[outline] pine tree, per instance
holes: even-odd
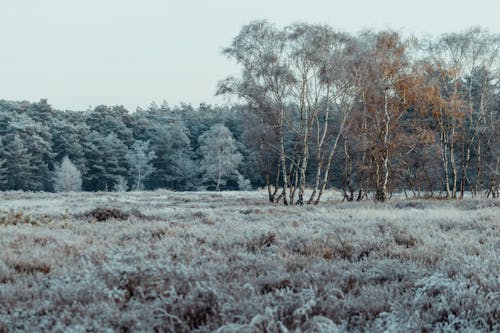
[[[31,157],[20,136],[16,134],[13,138],[12,141],[7,144],[5,151],[5,155],[7,174],[8,188],[12,190],[27,190],[27,181],[31,175],[30,161]]]
[[[51,172],[53,160],[51,136],[48,127],[39,122],[35,122],[27,113],[19,113],[13,116],[6,130],[7,136],[13,142],[16,135],[21,143],[22,142],[23,149],[27,150],[25,154],[28,158],[28,162],[22,166],[29,170],[22,180],[19,176],[17,183],[22,183],[22,187],[16,184],[16,189],[31,190],[50,190],[52,186],[52,174]],[[9,158],[9,164],[11,163]]]
[[[88,129],[85,124],[74,125],[67,120],[60,117],[62,119],[54,120],[51,124],[52,147],[54,155],[54,160],[62,160],[64,156],[68,156],[78,169],[85,173],[85,157],[82,142],[83,133],[87,133]]]
[[[85,139],[83,145],[86,163],[86,171],[83,177],[83,188],[87,191],[95,191],[104,190],[106,187],[106,180],[103,176],[106,170],[105,161],[106,157],[103,150],[102,143],[104,138],[93,130]]]
[[[155,169],[152,175],[146,183],[146,187],[153,188],[166,188],[178,190],[187,190],[192,189],[193,169],[188,167],[192,163],[191,158],[191,145],[185,129],[181,124],[163,124],[159,121],[155,121],[145,128],[144,141],[148,140],[151,144],[151,148],[155,153],[156,157],[152,160],[152,164]]]
[[[132,118],[128,111],[123,106],[116,106],[110,107],[103,105],[101,105],[96,107],[93,111],[87,114],[85,121],[91,131],[95,131],[105,137],[111,134],[113,134],[128,146],[132,144],[134,140],[132,131],[129,127],[132,123]]]
[[[0,140],[0,190],[4,190],[7,189],[8,180],[7,175],[8,170],[7,169],[6,165],[6,161],[4,157],[5,153],[2,142],[1,138]]]
[[[103,148],[102,148],[106,158],[105,160],[106,174],[107,179],[109,179],[107,186],[112,189],[114,185],[118,180],[118,176],[126,177],[128,174],[129,162],[126,156],[129,150],[125,143],[121,140],[113,133],[106,136],[102,142]]]
[[[86,172],[83,178],[84,182],[84,189],[91,191],[100,191],[113,189],[120,176],[127,177],[128,169],[128,163],[126,156],[128,149],[124,143],[113,134],[104,137],[97,132],[92,131],[87,137],[84,143],[84,150],[87,163],[86,168]]]
[[[25,140],[28,151],[31,158],[29,164],[31,172],[30,171],[30,176],[26,183],[27,189],[39,191],[42,190],[50,190],[52,183],[49,162],[51,166],[53,162],[52,155],[51,142],[49,138],[45,138],[41,132],[35,132],[34,130],[33,135],[28,136]]]
[[[54,191],[59,192],[81,191],[82,187],[82,178],[81,173],[68,157],[69,156],[65,156],[62,161],[60,165],[55,169],[54,176]]]

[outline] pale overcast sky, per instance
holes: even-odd
[[[214,96],[217,81],[237,72],[237,68],[220,53],[228,45],[244,24],[256,19],[267,19],[281,27],[294,22],[323,23],[348,32],[355,32],[367,28],[392,28],[419,35],[458,31],[474,25],[480,25],[495,33],[500,33],[500,0],[426,0],[414,1],[390,0],[157,0],[0,0],[0,99],[35,101],[47,97],[50,104],[59,109],[81,110],[101,104],[113,105],[120,104],[131,110],[164,100],[171,105],[187,102],[195,106],[202,102],[221,105],[226,100]]]

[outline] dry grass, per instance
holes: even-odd
[[[500,330],[500,201],[396,201],[385,204],[327,202],[318,207],[283,207],[266,204],[266,194],[255,192],[197,193],[178,193],[159,191],[139,193],[75,193],[62,195],[13,192],[1,193],[0,244],[0,332],[33,331],[74,332],[94,331],[111,332],[145,331],[158,332],[366,332],[471,332]]]

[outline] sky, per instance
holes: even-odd
[[[112,105],[123,105],[130,110],[165,101],[172,106],[185,102],[197,107],[200,103],[223,104],[231,101],[224,97],[215,97],[217,81],[239,73],[238,67],[222,54],[223,47],[228,47],[243,25],[257,19],[266,19],[280,27],[299,22],[327,24],[339,30],[353,33],[366,29],[395,29],[420,36],[462,31],[468,27],[480,25],[493,33],[500,33],[500,0],[426,0],[414,1],[390,0],[128,0],[0,0],[0,99],[36,101],[45,97],[54,108],[65,110],[85,110],[101,104]]]

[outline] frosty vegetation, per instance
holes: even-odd
[[[55,177],[54,182],[54,192],[60,192],[81,191],[82,185],[82,181],[81,172],[77,168],[66,155],[61,162],[60,166],[56,167],[54,174]]]
[[[465,199],[461,201],[395,200],[383,204],[366,201],[359,203],[340,203],[341,192],[325,192],[326,203],[318,206],[288,207],[266,204],[267,192],[180,192],[157,191],[153,192],[99,193],[74,192],[62,194],[15,192],[0,192],[0,332],[33,331],[75,332],[93,331],[106,332],[146,331],[154,332],[498,332],[500,328],[500,206],[498,200]]]

